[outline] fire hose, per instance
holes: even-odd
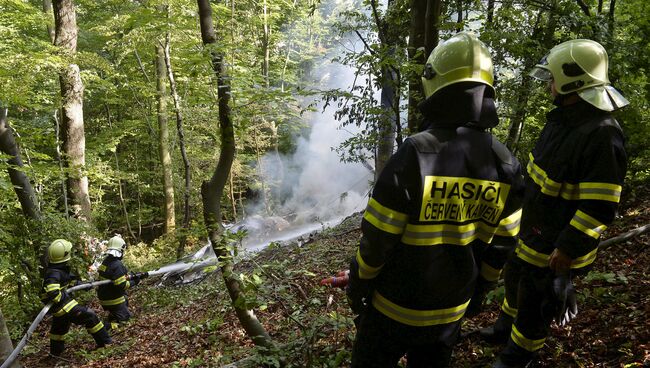
[[[143,278],[176,272],[202,269],[203,268],[216,264],[216,258],[211,258],[192,263],[171,264],[148,272],[144,272],[135,274],[138,278]],[[39,324],[44,318],[53,304],[50,302],[44,306],[31,324],[23,337],[16,347],[5,361],[0,368],[8,368],[15,361],[22,350],[26,345],[29,339]],[[93,281],[77,285],[66,289],[67,293],[95,288],[95,287],[113,282],[112,280],[102,280],[100,281]]]

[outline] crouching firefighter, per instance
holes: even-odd
[[[117,328],[118,323],[128,321],[132,315],[128,308],[127,290],[131,287],[138,285],[141,279],[148,275],[145,273],[129,273],[127,268],[122,262],[126,245],[125,241],[119,236],[114,236],[108,241],[106,254],[108,254],[99,267],[99,276],[101,280],[112,280],[111,283],[99,286],[97,290],[98,299],[104,310],[109,312],[108,321],[108,330]]]
[[[521,213],[519,209],[523,187],[521,168],[515,157],[487,131],[498,124],[494,99],[492,60],[487,47],[472,33],[459,33],[436,47],[428,58],[422,80],[426,99],[419,107],[425,118],[420,132],[406,139],[380,173],[362,220],[362,237],[355,257],[351,261],[347,294],[351,309],[359,315],[352,357],[352,368],[393,367],[406,354],[408,367],[449,367],[453,347],[459,335],[461,320],[469,309],[479,310],[486,289],[498,279],[502,266],[515,246]]]
[[[595,41],[580,39],[565,42],[554,47],[535,67],[530,75],[547,83],[556,108],[547,114],[547,121],[529,157],[520,236],[514,257],[509,260],[505,268],[505,280],[506,296],[499,317],[494,326],[481,331],[481,335],[488,340],[508,342],[492,367],[527,367],[545,343],[553,319],[561,326],[577,315],[577,305],[571,277],[586,273],[596,259],[599,240],[603,232],[614,219],[620,197],[626,169],[626,159],[623,132],[611,112],[628,104],[627,100],[611,86],[608,77],[608,60],[606,50]]]
[[[53,317],[50,332],[50,354],[54,356],[60,356],[65,349],[64,337],[68,333],[71,323],[85,326],[96,342],[97,347],[102,347],[113,342],[106,329],[94,311],[81,305],[69,294],[65,290],[68,286],[72,286],[77,281],[70,271],[68,262],[71,258],[72,245],[68,240],[58,239],[52,242],[48,248],[49,265],[44,274],[43,288],[44,292],[41,296],[41,300],[45,303],[53,303],[50,312]]]

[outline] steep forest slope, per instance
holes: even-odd
[[[256,307],[257,315],[278,344],[279,349],[261,358],[239,325],[230,306],[220,276],[213,273],[199,283],[183,286],[156,286],[152,279],[132,291],[131,306],[137,317],[113,334],[115,345],[92,352],[93,342],[82,329],[73,329],[66,353],[59,359],[47,357],[47,323],[42,324],[32,340],[21,361],[27,367],[214,367],[245,359],[237,366],[348,367],[354,332],[353,316],[347,306],[343,290],[319,286],[319,280],[347,267],[347,261],[354,251],[360,234],[359,227],[360,218],[358,213],[338,226],[287,246],[273,245],[253,258],[237,265],[248,294],[247,303]],[[566,328],[554,328],[535,367],[650,367],[650,279],[648,247],[650,236],[646,234],[601,250],[592,272],[578,282],[580,315]],[[481,315],[464,322],[463,337],[454,355],[454,367],[487,367],[501,347],[485,344],[473,333],[477,328],[489,325],[498,314],[498,301],[504,291],[500,288],[491,294],[492,299]],[[635,189],[621,209],[621,218],[607,231],[606,238],[613,237],[650,222],[650,191],[644,186]],[[86,295],[95,311],[100,307]]]

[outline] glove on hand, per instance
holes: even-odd
[[[129,277],[128,277],[131,283],[131,286],[135,286],[139,284],[141,280],[141,273],[135,273],[131,272],[130,274],[129,272]]]
[[[474,293],[466,310],[464,317],[471,318],[481,313],[483,309],[483,305],[487,294],[490,291],[495,287],[497,283],[488,281],[479,276],[479,278],[475,287]]]
[[[348,303],[353,313],[358,315],[363,313],[367,307],[366,300],[367,302],[367,293],[360,293],[349,284],[346,288],[346,294]]]
[[[557,275],[552,281],[552,288],[556,301],[556,312],[554,319],[559,326],[563,326],[576,317],[578,313],[576,296],[573,284],[569,275]]]

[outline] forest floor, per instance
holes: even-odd
[[[349,365],[351,346],[355,331],[352,315],[342,290],[318,285],[320,280],[346,268],[360,237],[358,214],[335,228],[326,230],[302,242],[283,246],[272,246],[249,260],[238,264],[249,298],[248,303],[255,306],[257,316],[280,347],[262,359],[240,326],[232,309],[220,275],[214,272],[201,282],[183,286],[157,286],[151,279],[131,291],[131,309],[136,317],[113,333],[114,345],[94,351],[92,339],[83,329],[74,327],[68,338],[68,348],[61,359],[48,358],[47,319],[36,332],[22,358],[25,367],[215,367],[250,357],[246,366],[329,367],[344,367]],[[591,273],[577,282],[580,314],[565,328],[554,327],[534,367],[650,367],[650,233],[602,249]],[[650,189],[640,186],[622,207],[620,219],[608,229],[605,238],[613,237],[650,222]],[[503,346],[485,344],[474,333],[460,340],[453,357],[452,367],[487,367]],[[463,323],[463,335],[492,323],[497,316],[503,289],[499,287],[481,314]],[[97,301],[89,301],[91,307],[100,311]]]

